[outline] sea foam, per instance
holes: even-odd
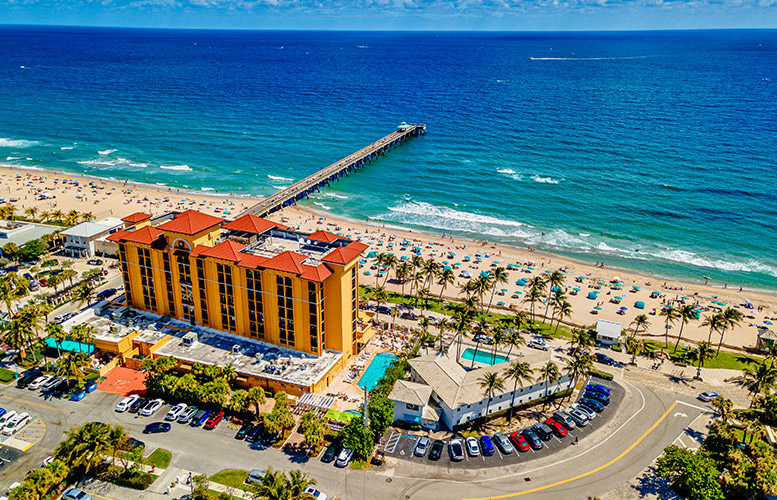
[[[18,139],[0,138],[0,147],[17,148],[25,148],[37,145],[40,142],[34,141],[24,140]]]
[[[187,165],[161,165],[159,168],[167,170],[182,171],[192,171],[192,168]]]
[[[292,178],[286,178],[286,177],[270,175],[268,173],[267,177],[270,179],[277,181],[285,181],[292,182],[295,180]]]
[[[97,152],[101,155],[108,155],[118,150],[116,149],[110,149],[106,150],[99,151]]]

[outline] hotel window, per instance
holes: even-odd
[[[357,270],[357,266],[353,266],[351,274],[352,282],[352,327],[352,343],[355,343],[357,339],[357,328],[358,302],[358,293]]]
[[[222,329],[233,332],[236,331],[236,322],[234,302],[234,297],[232,279],[232,269],[227,265],[216,263],[219,292],[219,301],[221,305],[221,309]]]
[[[190,261],[188,253],[181,252],[177,252],[176,257],[181,293],[181,298],[183,314],[183,319],[190,322],[194,323],[194,303],[190,265]]]
[[[290,277],[277,276],[276,280],[278,300],[279,331],[280,335],[280,344],[294,347],[295,343],[294,330],[293,303],[293,297],[292,286]]]
[[[141,287],[145,309],[152,311],[156,311],[156,300],[153,275],[153,270],[151,264],[150,251],[146,248],[138,248],[138,256],[141,278]]]
[[[203,324],[207,326],[209,321],[208,316],[208,307],[205,282],[204,260],[199,257],[196,261],[197,275],[198,287],[200,302],[200,307]]]
[[[258,338],[263,340],[265,338],[264,325],[262,295],[262,279],[260,270],[250,270],[246,270],[247,293],[249,317],[249,333],[251,337]]]
[[[409,410],[418,411],[420,408],[420,406],[415,404],[407,403],[406,404],[406,408]]]
[[[164,271],[165,275],[166,289],[168,301],[169,313],[171,316],[175,316],[176,314],[175,302],[173,290],[173,284],[171,268],[169,255],[166,251],[162,253],[163,259]]]
[[[310,344],[312,352],[318,352],[319,346],[319,337],[322,333],[321,322],[319,311],[319,308],[323,310],[323,305],[321,301],[319,286],[315,283],[309,281],[308,286],[309,318],[310,330]]]
[[[123,243],[119,243],[119,258],[121,265],[121,269],[124,286],[126,302],[128,306],[132,306],[132,301],[130,281],[127,260],[126,245]]]

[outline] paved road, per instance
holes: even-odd
[[[87,421],[100,421],[122,425],[147,444],[148,450],[160,447],[173,451],[173,465],[182,469],[211,474],[226,468],[301,468],[317,480],[321,490],[342,500],[367,498],[374,499],[483,498],[517,494],[531,498],[586,498],[590,495],[600,495],[620,487],[639,474],[703,412],[704,405],[690,398],[632,382],[621,382],[624,388],[622,400],[605,423],[582,437],[577,446],[553,442],[553,453],[525,454],[508,465],[495,465],[487,460],[484,467],[473,467],[471,463],[451,464],[445,456],[437,465],[425,460],[390,459],[385,467],[362,472],[349,469],[338,469],[317,460],[294,456],[233,439],[235,430],[222,423],[214,432],[177,424],[169,434],[140,435],[144,425],[163,418],[166,406],[151,418],[112,412],[118,396],[97,392],[78,403],[45,399],[36,392],[7,387],[0,389],[0,406],[29,412],[45,422],[47,432],[41,441],[4,469],[0,487],[6,487],[48,456],[61,438],[63,431]],[[103,497],[112,499],[141,498],[141,493],[116,489],[99,492]],[[152,498],[157,494],[145,492],[143,498]]]

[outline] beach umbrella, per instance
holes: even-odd
[[[505,303],[501,301],[497,303],[497,306],[501,306],[504,307],[505,305]]]
[[[485,277],[489,276],[489,272],[487,271],[481,271],[480,275],[481,277]]]
[[[593,291],[592,291],[588,293],[587,298],[592,300],[596,300],[597,296],[597,293]]]
[[[642,301],[636,301],[634,305],[635,308],[640,309],[644,309],[645,307],[645,303]]]
[[[624,310],[624,311],[628,309],[628,308],[624,306],[625,307],[620,307],[620,310]]]
[[[597,310],[601,310],[603,309],[599,306],[595,306],[594,309]]]
[[[373,258],[377,256],[377,252],[376,251],[372,251],[368,253],[368,258]]]
[[[505,288],[504,288],[500,290],[503,292],[507,292],[509,290]]]
[[[552,271],[548,270],[543,271],[547,274],[552,274]]]
[[[577,287],[576,287],[574,288],[573,289],[573,290],[578,292],[582,290],[581,289]]]
[[[635,290],[640,290],[640,287],[636,285],[634,285],[631,287]]]
[[[451,266],[449,266],[445,265],[447,266],[443,266],[443,270],[452,270]]]
[[[403,260],[407,260],[409,257],[405,255],[404,255],[399,259]]]
[[[371,274],[371,272],[369,271],[365,271],[365,275],[370,276]]]
[[[690,300],[690,298],[688,297],[683,296],[682,298],[681,296],[681,300]]]
[[[765,320],[763,322],[768,325],[773,325],[773,323],[771,321]]]
[[[616,276],[617,277],[613,277],[612,280],[614,282],[618,282],[622,280],[620,278]]]
[[[726,307],[727,304],[725,303],[719,302],[718,304],[722,307]]]
[[[554,286],[551,291],[554,292],[560,289],[560,287],[558,286]]]
[[[521,291],[515,291],[514,293],[519,295],[524,293]]]
[[[582,280],[586,279],[586,277],[584,276],[579,276],[575,279]]]
[[[527,268],[530,270],[534,270],[534,267],[530,266]]]
[[[446,260],[441,262],[443,263],[441,264],[447,265],[450,263]]]
[[[598,284],[596,285],[604,286],[605,284],[604,282],[600,281],[596,283]]]
[[[457,262],[452,265],[456,266],[460,266],[463,265],[459,262]]]

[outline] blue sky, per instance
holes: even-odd
[[[751,28],[777,28],[777,0],[0,0],[0,22],[8,24],[44,24],[141,27],[267,29],[417,30],[623,30],[648,29]]]

